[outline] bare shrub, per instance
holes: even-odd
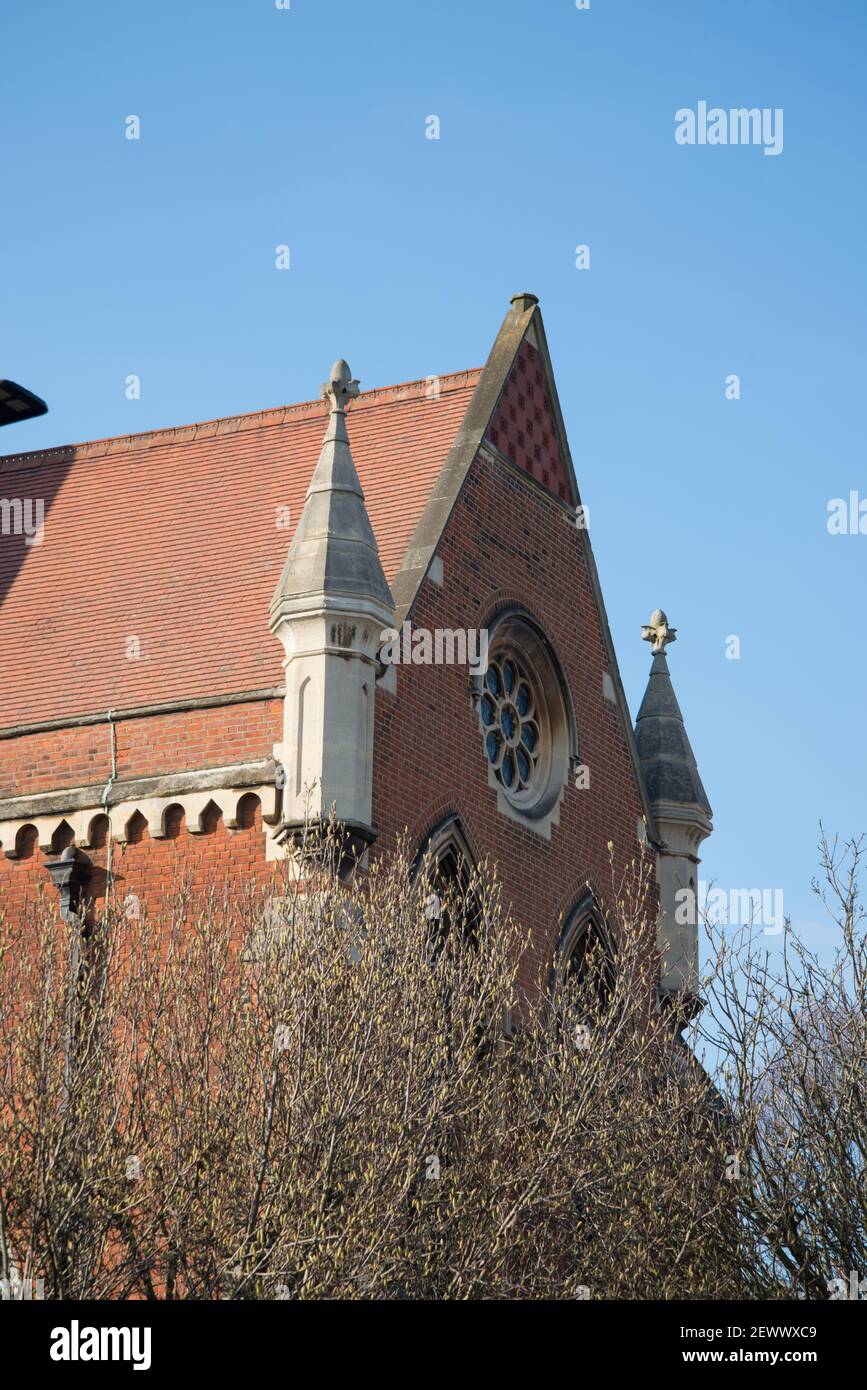
[[[826,965],[798,939],[787,921],[780,948],[748,928],[729,940],[721,930],[710,927],[713,964],[708,983],[708,1010],[701,1030],[718,1055],[718,1084],[728,1115],[731,1153],[737,1165],[738,1224],[728,1231],[738,1237],[728,1256],[739,1264],[747,1296],[821,1299],[859,1296],[859,1283],[867,1294],[867,940],[859,891],[859,871],[864,852],[863,840],[829,841],[823,832],[820,841],[821,881],[814,880],[814,890],[828,911],[836,943],[833,959]]]
[[[641,860],[612,889],[610,950],[588,948],[580,975],[554,982],[502,905],[495,874],[476,873],[458,901],[445,888],[432,895],[429,865],[414,876],[403,852],[345,887],[321,847],[300,888],[290,882],[277,903],[216,893],[199,900],[183,889],[160,922],[109,911],[84,934],[44,906],[27,923],[0,924],[0,1254],[4,1271],[45,1279],[47,1298],[590,1298],[734,1296],[744,1288],[737,1188],[724,1174],[729,1135],[708,1080],[657,1003],[654,927],[647,910],[648,861]]]

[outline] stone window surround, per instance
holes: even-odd
[[[547,762],[537,773],[541,789],[532,805],[516,803],[499,781],[482,744],[479,753],[485,758],[488,784],[497,794],[497,808],[504,815],[545,839],[550,839],[553,827],[559,824],[561,803],[571,769],[578,763],[578,737],[571,697],[562,667],[554,648],[537,619],[521,605],[511,604],[496,612],[485,624],[489,633],[489,656],[494,659],[502,649],[512,650],[534,686],[534,698],[542,690],[547,708],[547,729],[542,731],[547,747],[539,757]],[[474,710],[482,741],[486,731],[481,718],[480,703],[485,687],[483,674],[471,677]]]

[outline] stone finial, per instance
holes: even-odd
[[[677,631],[674,627],[669,627],[666,615],[661,609],[657,609],[652,614],[648,625],[642,626],[642,640],[651,641],[653,653],[664,653],[666,645],[676,639]]]
[[[332,411],[344,411],[347,402],[359,396],[359,381],[351,377],[351,371],[347,362],[343,359],[338,359],[332,366],[329,380],[321,387],[321,397],[329,401]]]

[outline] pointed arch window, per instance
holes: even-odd
[[[426,863],[429,876],[429,891],[426,899],[425,910],[434,938],[442,943],[455,926],[465,941],[472,943],[477,940],[481,911],[473,886],[476,860],[459,818],[455,815],[447,818],[427,839],[416,859],[416,872],[420,872]]]
[[[552,981],[556,1008],[562,1009],[583,992],[583,1003],[587,1011],[598,1014],[605,1010],[614,988],[614,957],[612,940],[603,915],[592,896],[588,895],[576,904],[568,916],[561,935],[557,956],[552,971]]]

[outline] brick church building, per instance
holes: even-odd
[[[694,884],[699,844],[711,829],[710,812],[669,677],[665,648],[675,634],[658,610],[643,633],[654,646],[647,692],[634,731],[620,680],[537,300],[515,295],[484,368],[360,393],[345,363],[337,362],[319,400],[248,415],[0,459],[0,878],[0,911],[23,916],[39,887],[66,912],[132,895],[156,911],[184,873],[198,883],[272,884],[306,815],[337,813],[354,856],[387,854],[402,833],[448,868],[495,859],[506,899],[553,970],[566,965],[594,926],[603,928],[611,843],[616,867],[627,865],[643,842],[656,857],[662,991],[690,996],[696,988],[697,929],[675,920],[675,893]],[[28,535],[11,524],[25,499],[44,506],[42,532]]]

